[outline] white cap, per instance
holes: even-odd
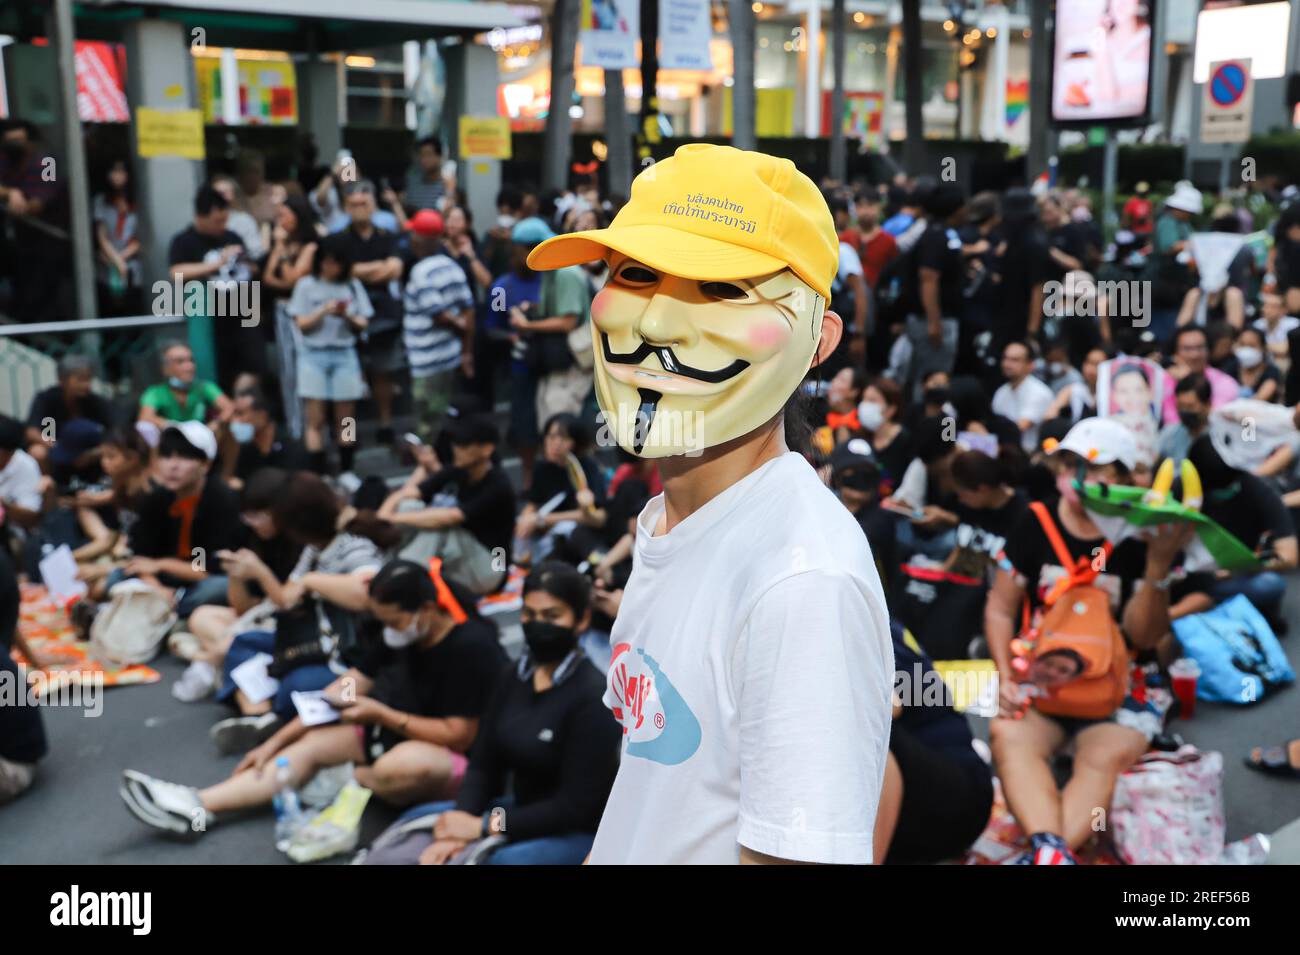
[[[1120,422],[1106,418],[1093,417],[1084,419],[1073,426],[1062,441],[1053,449],[1052,454],[1063,450],[1073,452],[1090,464],[1099,466],[1119,462],[1131,471],[1136,467],[1138,455],[1136,439],[1131,431]]]
[[[1201,214],[1203,210],[1203,194],[1198,190],[1187,180],[1182,180],[1175,184],[1174,192],[1164,201],[1167,207],[1197,215]]]
[[[196,421],[187,421],[168,425],[164,432],[171,431],[178,431],[190,445],[205,455],[208,461],[214,460],[217,454],[217,443],[213,432],[203,423]]]

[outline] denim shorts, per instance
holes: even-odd
[[[299,350],[297,360],[298,392],[301,398],[334,401],[358,401],[365,396],[365,384],[357,351],[354,347],[322,348],[303,347]]]

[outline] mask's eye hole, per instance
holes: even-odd
[[[726,300],[740,300],[748,297],[748,292],[740,286],[730,283],[718,281],[708,281],[699,283],[702,293],[709,297]]]
[[[637,285],[655,283],[658,279],[657,274],[644,266],[629,264],[620,269],[617,277],[620,282]]]

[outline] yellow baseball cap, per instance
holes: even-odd
[[[680,146],[672,156],[648,167],[634,179],[630,198],[608,228],[559,235],[536,246],[526,260],[532,269],[547,270],[593,261],[613,249],[655,269],[688,279],[725,281],[769,274],[787,267],[826,299],[839,262],[839,244],[830,210],[816,185],[789,160],[727,146],[696,143]]]

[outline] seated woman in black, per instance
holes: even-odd
[[[561,538],[567,538],[580,527],[598,531],[604,527],[607,518],[603,510],[605,482],[599,467],[589,454],[590,435],[580,419],[571,414],[561,413],[553,416],[544,424],[541,455],[534,466],[527,500],[516,522],[516,561],[537,563],[549,556]]]
[[[896,674],[894,715],[889,754],[873,836],[876,864],[930,864],[959,857],[980,836],[989,820],[993,799],[992,770],[972,746],[972,737],[966,719],[950,707],[948,691],[924,654],[896,622],[892,628]]]
[[[392,832],[407,832],[399,842],[385,833],[366,861],[376,864],[410,863],[443,864],[471,843],[493,834],[505,839],[488,858],[488,864],[580,864],[589,852],[618,766],[621,729],[601,700],[606,680],[577,647],[577,635],[587,626],[591,590],[588,579],[567,565],[549,561],[534,568],[525,581],[522,617],[527,649],[522,658],[503,673],[484,715],[463,783],[456,800],[424,806],[407,814]],[[509,778],[513,796],[503,798]],[[494,818],[505,819],[505,827],[492,825]]]

